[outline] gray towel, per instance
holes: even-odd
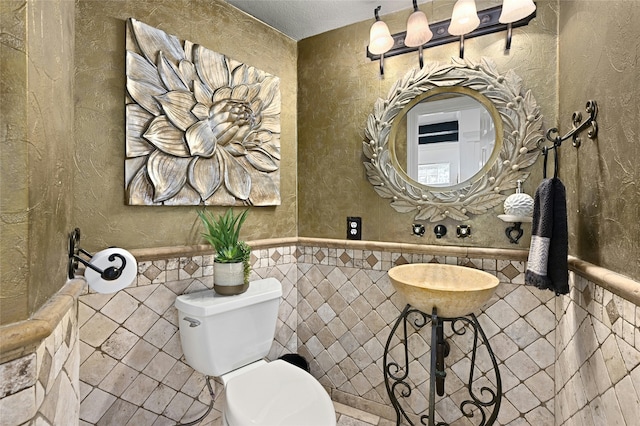
[[[532,227],[532,236],[527,268],[525,272],[525,283],[541,289],[547,289],[554,291],[556,295],[569,293],[568,278],[568,265],[567,261],[568,249],[568,237],[566,199],[566,192],[564,184],[556,177],[549,179],[544,179],[536,191],[534,199],[534,209]]]

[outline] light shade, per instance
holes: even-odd
[[[499,22],[505,24],[516,22],[532,14],[536,10],[536,6],[532,0],[504,0],[501,14],[499,18]]]
[[[370,30],[370,34],[369,51],[373,54],[379,55],[389,51],[394,44],[394,41],[391,35],[387,25],[382,21],[377,20],[372,26]]]
[[[476,7],[475,0],[458,0],[455,5],[452,14],[451,22],[448,29],[449,34],[458,36],[459,35],[463,35],[469,33],[478,27],[480,23]]]
[[[429,27],[429,24],[426,15],[421,11],[415,11],[410,16],[407,22],[407,30],[404,44],[409,47],[416,47],[421,46],[428,42],[432,38],[433,34]]]

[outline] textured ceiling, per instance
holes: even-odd
[[[377,6],[381,5],[380,16],[401,10],[412,8],[412,0],[226,0],[231,4],[297,41],[308,37],[351,24],[369,19],[373,22],[374,16],[373,11]],[[418,4],[424,3],[428,0],[419,0]]]

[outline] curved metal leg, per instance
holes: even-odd
[[[408,353],[406,345],[407,329],[406,320],[410,305],[406,306],[392,328],[386,343],[383,356],[383,370],[386,389],[392,404],[396,413],[396,424],[400,426],[402,416],[409,421],[404,411],[396,398],[396,388],[400,386],[401,396],[406,397],[410,396],[411,392],[411,388],[405,381],[408,375]],[[391,343],[400,324],[404,324],[403,331],[403,338],[401,339],[405,345],[405,361],[404,368],[397,363],[388,361],[388,356]],[[393,380],[393,385],[389,382]]]
[[[460,406],[463,415],[470,418],[474,416],[473,409],[477,409],[481,416],[481,421],[478,426],[486,426],[493,425],[497,417],[501,403],[502,395],[501,377],[495,355],[483,330],[474,314],[470,314],[469,318],[465,317],[456,318],[451,320],[452,331],[456,334],[461,335],[466,333],[464,327],[460,328],[456,328],[457,322],[462,322],[470,326],[473,330],[474,336],[473,348],[471,354],[471,363],[467,385],[467,389],[471,398],[462,402]],[[475,372],[475,364],[477,353],[479,337],[485,346],[491,360],[496,382],[496,387],[495,391],[487,386],[480,387],[480,394],[484,396],[488,395],[489,397],[484,399],[475,394],[473,387]],[[491,410],[488,419],[486,410]]]
[[[429,406],[428,411],[428,425],[433,426],[435,421],[435,394],[434,390],[438,381],[438,376],[440,371],[444,373],[444,361],[443,359],[441,369],[438,368],[437,344],[438,340],[438,328],[442,330],[442,324],[437,315],[437,309],[434,307],[432,311],[431,320],[431,339],[430,370]],[[444,376],[442,379],[442,385],[444,388]]]
[[[436,391],[440,397],[445,394],[444,384],[446,376],[444,359],[449,355],[449,345],[444,338],[443,326],[445,322],[450,322],[452,330],[455,335],[464,335],[467,331],[467,326],[473,331],[473,346],[468,380],[466,385],[470,398],[460,403],[460,410],[465,417],[473,417],[478,412],[481,417],[479,426],[486,426],[493,425],[497,418],[500,407],[502,395],[501,379],[496,358],[489,344],[488,340],[475,315],[471,313],[468,317],[448,318],[439,318],[436,309],[429,315],[414,309],[407,305],[393,326],[385,347],[383,356],[385,385],[392,404],[396,413],[396,424],[399,425],[404,421],[413,426],[414,424],[398,399],[411,397],[412,390],[409,380],[409,362],[407,340],[408,336],[407,331],[408,316],[413,313],[419,314],[412,324],[415,328],[420,329],[431,320],[431,349],[430,362],[429,401],[428,414],[419,415],[421,424],[431,426],[449,426],[444,422],[436,422],[435,415],[435,397]],[[479,345],[485,346],[491,360],[495,376],[496,390],[483,385],[479,390],[480,395],[473,389],[476,357]],[[402,334],[399,341],[404,347],[403,359],[399,362],[389,360],[389,350],[400,325],[402,325]]]

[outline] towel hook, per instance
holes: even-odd
[[[558,178],[558,158],[557,149],[559,145],[555,145],[548,147],[542,147],[543,159],[543,178],[547,178],[547,162],[549,150],[554,150],[554,178]]]
[[[583,121],[582,113],[578,111],[574,112],[572,116],[572,130],[563,136],[559,136],[559,132],[558,128],[549,129],[546,134],[546,138],[554,144],[553,148],[560,146],[562,142],[570,138],[573,138],[573,146],[577,148],[581,146],[581,141],[579,134],[586,129],[589,128],[587,135],[590,139],[594,139],[597,137],[598,129],[596,118],[597,117],[598,109],[596,101],[592,100],[588,100],[585,109],[590,116]]]

